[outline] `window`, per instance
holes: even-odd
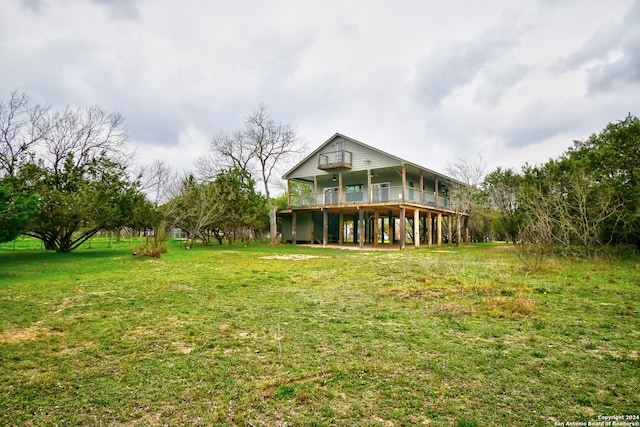
[[[347,203],[352,202],[362,202],[364,199],[363,184],[357,184],[355,185],[346,185],[345,190],[345,200]]]
[[[339,202],[339,188],[337,187],[332,187],[328,188],[324,188],[324,205],[337,205]]]
[[[389,189],[390,185],[389,181],[384,183],[375,183],[371,185],[372,197],[372,202],[389,202]]]
[[[344,147],[344,143],[345,142],[341,141],[340,142],[336,142],[335,146],[336,148],[336,163],[340,163],[338,164],[344,163],[345,159]]]

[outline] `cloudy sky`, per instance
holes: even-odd
[[[255,0],[2,0],[0,19],[0,97],[6,100],[12,90],[29,93],[33,103],[45,103],[55,107],[98,105],[123,114],[140,163],[166,160],[177,170],[192,168],[194,159],[204,154],[214,133],[241,128],[244,116],[263,102],[277,121],[296,126],[311,150],[338,132],[440,172],[462,158],[475,163],[480,154],[490,170],[498,166],[519,168],[526,162],[537,164],[559,155],[577,139],[583,139],[631,113],[640,116],[640,0],[447,0],[277,1]]]

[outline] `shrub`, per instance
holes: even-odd
[[[156,245],[141,245],[135,252],[134,250],[133,256],[141,256],[159,258],[162,254],[167,252],[167,247],[163,244],[158,244]]]

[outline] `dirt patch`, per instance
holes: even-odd
[[[57,310],[55,312],[56,314],[61,312],[70,307],[75,307],[91,305],[93,304],[85,301],[92,296],[103,296],[110,293],[112,291],[94,292],[85,293],[82,289],[78,289],[78,294],[68,297],[63,298],[63,299]]]
[[[17,329],[9,329],[0,333],[0,343],[5,343],[9,344],[22,342],[25,341],[34,341],[48,336],[57,335],[61,335],[62,331],[57,331],[41,326],[35,325],[27,328]]]
[[[195,347],[189,345],[183,342],[174,342],[173,344],[176,349],[176,350],[185,355],[191,353],[194,349]]]
[[[493,251],[497,252],[514,250],[516,246],[512,245],[501,245],[499,246],[494,246],[487,250],[489,251]]]
[[[291,254],[289,255],[278,255],[261,257],[261,259],[267,259],[288,260],[293,260],[295,261],[300,260],[304,260],[316,258],[320,258],[322,257],[312,255],[300,254]]]

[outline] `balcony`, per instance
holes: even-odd
[[[352,165],[352,153],[344,150],[337,151],[328,153],[322,153],[318,154],[318,169],[327,171],[331,171],[345,169],[351,169]]]
[[[310,194],[299,196],[291,196],[290,203],[290,207],[314,207],[335,206],[399,204],[408,203],[419,206],[449,210],[454,209],[454,205],[448,197],[441,195],[436,199],[435,194],[430,191],[422,191],[409,187],[405,189],[401,186],[389,186],[391,187],[371,188],[370,190],[362,189],[354,190],[344,189],[340,199],[340,192],[336,189],[326,190],[322,192],[318,192],[314,195]]]

